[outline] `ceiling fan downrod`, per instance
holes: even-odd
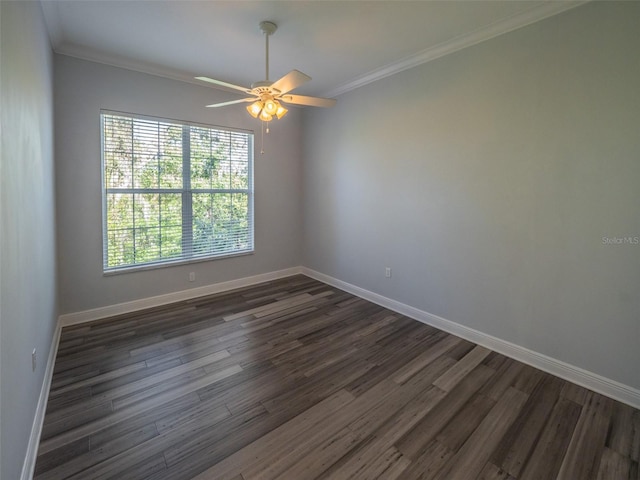
[[[265,34],[266,46],[266,52],[265,56],[266,60],[265,77],[265,81],[266,83],[270,82],[269,77],[269,36],[273,34],[277,29],[277,25],[270,21],[262,21],[259,25],[261,31]]]

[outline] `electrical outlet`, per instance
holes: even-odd
[[[392,274],[392,270],[391,267],[386,267],[385,270],[385,277],[387,278],[391,278]]]
[[[37,352],[35,348],[34,348],[32,352],[32,371],[36,372],[35,371],[37,366]]]
[[[196,277],[195,272],[190,272],[189,275],[189,282],[194,282]]]

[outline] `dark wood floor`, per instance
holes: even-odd
[[[529,480],[640,479],[638,468],[640,452],[640,412],[622,404],[308,278],[297,276],[265,284],[63,329],[36,466],[36,479],[241,479],[516,479]]]

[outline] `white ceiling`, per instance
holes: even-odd
[[[278,24],[278,30],[270,39],[270,78],[274,80],[295,68],[313,77],[313,81],[298,89],[296,93],[326,96],[336,96],[359,86],[574,7],[585,2],[560,0],[464,1],[307,1],[83,0],[41,0],[53,49],[59,53],[164,76],[193,82],[194,75],[204,75],[245,86],[264,78],[264,37],[257,26],[261,20],[270,20]]]

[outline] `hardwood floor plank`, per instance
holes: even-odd
[[[499,468],[493,463],[489,462],[485,466],[480,474],[477,478],[477,480],[515,480],[515,478],[503,470]]]
[[[493,462],[514,477],[518,477],[532,450],[551,412],[559,397],[561,389],[565,382],[558,378],[547,375],[536,387],[530,396],[521,413],[502,440],[493,456]]]
[[[570,480],[578,478],[587,480],[596,477],[604,448],[612,410],[613,402],[609,399],[591,391],[586,400],[564,459],[557,477],[560,480]]]
[[[193,370],[196,370],[207,365],[210,365],[230,356],[230,355],[225,349],[198,359],[188,363],[182,364],[176,366],[142,378],[138,380],[118,387],[112,388],[93,398],[115,399],[123,397],[136,392],[145,392],[149,391],[150,387],[160,385],[176,377],[179,377]],[[114,401],[114,408],[116,406]]]
[[[296,442],[299,437],[315,427],[319,423],[323,421],[336,410],[344,407],[356,398],[345,390],[341,390],[263,436],[244,448],[224,459],[196,477],[199,480],[209,479],[230,480],[238,475],[244,469],[253,468],[273,455],[278,455],[278,449],[288,449],[289,442]]]
[[[408,363],[395,374],[393,378],[397,383],[404,383],[415,374],[452,348],[453,348],[460,343],[460,339],[452,336],[448,336],[429,348],[422,354]]]
[[[632,418],[632,427],[630,432],[628,434],[633,437],[630,442],[631,445],[630,450],[630,456],[633,461],[640,463],[640,410],[635,409]]]
[[[398,414],[408,404],[424,393],[429,400],[429,408],[422,413],[422,417],[441,400],[445,397],[446,392],[432,385],[432,381],[449,365],[451,359],[443,358],[435,361],[418,376],[414,377],[412,381],[391,390],[384,401],[368,411],[366,416],[361,415],[348,425],[353,431],[362,431],[368,434],[376,432],[381,427],[393,416]],[[398,427],[405,426],[402,422]],[[407,433],[405,428],[402,433]]]
[[[218,384],[207,386],[197,392],[203,400],[214,397],[225,404],[232,413],[240,412],[245,410],[253,405],[267,401],[295,388],[302,378],[295,375],[288,375],[280,371],[273,371],[263,366],[250,368],[240,374]]]
[[[555,479],[562,463],[581,411],[581,406],[570,400],[561,397],[556,404],[538,441],[529,460],[525,466],[519,480],[536,480],[550,478]]]
[[[471,434],[494,406],[496,402],[490,398],[477,392],[441,431],[436,437],[436,440],[447,447],[454,452],[457,452]]]
[[[60,447],[75,439],[94,434],[101,431],[114,424],[128,419],[151,408],[189,393],[242,370],[238,365],[227,369],[222,372],[217,373],[202,378],[185,386],[178,390],[172,390],[155,396],[145,401],[140,402],[98,419],[81,425],[44,441],[40,443],[40,452],[45,453]]]
[[[93,398],[95,398],[104,393],[131,384],[140,380],[144,380],[149,377],[175,367],[179,367],[182,363],[178,358],[152,366],[148,366],[144,369],[129,373],[113,379],[103,381],[90,387]]]
[[[458,361],[459,361],[474,349],[476,345],[469,341],[463,339],[459,339],[461,340],[456,347],[451,350],[447,353],[450,357]]]
[[[381,312],[385,314],[383,318],[379,321],[372,322],[372,323],[359,329],[355,335],[358,337],[365,337],[369,335],[374,333],[382,328],[390,325],[399,320],[400,317],[397,315],[388,315],[387,312]]]
[[[605,448],[603,452],[597,476],[596,477],[597,480],[607,480],[613,478],[631,478],[629,477],[631,470],[631,459],[622,455],[615,451],[608,448]]]
[[[438,404],[445,397],[446,393],[437,387],[433,386],[428,388],[410,400],[398,410],[398,412],[391,416],[378,428],[373,431],[378,443],[384,449],[394,444],[408,432]]]
[[[140,428],[129,432],[104,444],[99,448],[95,448],[76,456],[72,460],[65,462],[54,468],[50,469],[41,475],[35,477],[35,480],[53,480],[63,478],[68,478],[114,456],[126,451],[158,435],[158,432],[153,422]]]
[[[488,461],[497,444],[516,418],[527,399],[527,395],[514,388],[510,387],[483,420],[455,455],[449,461],[443,470],[441,470],[436,478],[443,479],[462,478],[470,472],[479,472]]]
[[[72,415],[70,414],[57,421],[44,424],[42,430],[41,438],[45,440],[84,424],[109,415],[113,413],[113,407],[110,399],[91,405],[86,408],[79,407]]]
[[[138,362],[126,366],[100,374],[98,374],[83,380],[76,378],[74,382],[65,386],[51,390],[50,397],[56,398],[71,391],[77,390],[77,389],[103,382],[145,369],[148,365],[144,362]]]
[[[429,369],[406,384],[402,386],[386,381],[379,384],[359,397],[328,422],[322,425],[319,431],[314,433],[305,443],[298,445],[290,452],[285,460],[281,460],[259,468],[260,473],[244,470],[243,475],[248,478],[275,478],[287,464],[295,463],[305,456],[309,451],[315,451],[314,445],[321,444],[332,437],[339,430],[345,419],[353,418],[352,422],[348,424],[349,429],[358,435],[354,440],[366,437],[374,432],[390,418],[396,409],[405,405],[426,389],[433,390],[435,394],[429,397],[434,400],[438,395],[430,384],[450,363],[449,359],[442,359],[433,363]],[[389,446],[393,442],[386,440]],[[398,405],[390,409],[390,405]]]
[[[564,386],[561,392],[561,396],[578,404],[584,406],[589,396],[589,391],[585,388],[569,382],[567,382]]]
[[[152,480],[164,478],[167,478],[166,474],[167,470],[164,459],[161,455],[156,455],[156,456],[146,459],[128,469],[127,474],[128,478],[143,478],[146,480]],[[114,480],[119,477],[116,475],[107,478]]]
[[[393,444],[414,426],[430,411],[440,402],[446,393],[433,385],[425,389],[418,389],[419,393],[409,400],[402,401],[397,414],[389,415],[394,409],[386,408],[386,415],[374,414],[375,409],[382,410],[381,405],[387,407],[387,401],[379,405],[363,416],[348,425],[350,429],[359,434],[359,438],[368,439],[348,453],[341,458],[326,476],[326,478],[351,478],[364,472],[369,476],[376,477],[362,465],[375,462],[381,452],[393,451],[396,459],[396,449]],[[411,464],[408,458],[404,460],[396,467],[401,473]],[[404,390],[398,388],[396,401],[406,394]],[[440,363],[446,363],[452,359],[441,359]]]
[[[300,412],[316,403],[325,397],[343,388],[353,380],[360,377],[370,370],[371,365],[366,362],[353,362],[348,358],[321,373],[313,377],[303,377],[306,379],[295,382],[297,386],[290,390],[262,401],[265,407],[271,413],[276,413],[286,410]],[[334,373],[339,371],[345,374],[337,379]],[[336,379],[334,381],[326,381],[330,378]]]
[[[431,441],[462,408],[472,395],[479,390],[484,383],[493,375],[494,371],[482,365],[478,365],[474,370],[469,373],[466,377],[441,400],[439,404],[395,444],[403,454],[414,460],[422,454],[422,450],[428,446]]]
[[[607,447],[624,456],[628,457],[632,460],[638,462],[640,450],[640,412],[632,407],[616,402],[614,406],[611,421],[611,427],[606,442]]]
[[[154,407],[145,410],[138,414],[128,418],[123,421],[113,423],[104,429],[87,437],[90,441],[91,449],[100,449],[104,445],[143,427],[149,424],[156,424],[161,421],[166,417],[182,413],[196,407],[201,403],[197,393],[193,392],[176,399]]]
[[[229,412],[221,409],[216,414],[205,417],[200,417],[194,420],[185,422],[174,428],[165,431],[161,434],[155,435],[149,439],[96,463],[68,478],[87,479],[95,479],[115,476],[121,473],[125,473],[134,468],[143,460],[156,458],[165,452],[167,447],[178,444],[219,423],[230,417]],[[163,461],[166,467],[166,454]]]
[[[417,458],[414,458],[412,462],[403,474],[403,480],[433,480],[455,454],[456,453],[441,444],[437,441],[433,440],[422,450]]]
[[[456,365],[446,372],[433,383],[444,391],[449,391],[459,383],[462,378],[463,378],[478,365],[479,365],[490,352],[490,350],[480,346],[476,346],[473,350],[463,357]]]
[[[375,479],[382,480],[393,480],[403,478],[405,470],[408,468],[411,462],[404,458],[400,457],[394,462],[390,464],[383,470],[379,474]]]
[[[522,372],[525,366],[522,364],[511,359],[505,359],[506,361],[501,363],[496,370],[496,375],[488,382],[484,385],[480,392],[495,401],[497,401],[506,390],[509,387],[514,385],[515,380]]]
[[[158,341],[132,349],[129,352],[132,358],[144,360],[148,360],[160,355],[166,354],[177,350],[181,350],[190,345],[206,342],[207,344],[218,343],[217,335],[220,329],[220,325],[215,325],[210,327],[201,329],[196,331],[192,331],[165,339],[162,337]]]
[[[403,473],[409,465],[410,461],[402,456],[402,455],[396,448],[392,446],[378,455],[370,461],[361,463],[361,468],[355,472],[350,478],[357,480],[384,478],[385,479],[394,479]]]
[[[417,344],[409,346],[404,350],[393,344],[386,347],[382,347],[376,344],[368,350],[371,354],[366,357],[374,366],[364,375],[350,383],[346,388],[355,395],[359,395],[366,391],[376,384],[391,376],[395,375],[407,363],[425,351],[423,350],[433,341],[437,341],[434,335],[431,337],[427,337]]]
[[[276,428],[289,418],[285,415],[272,415],[264,410],[260,411],[256,408],[230,417],[227,421],[220,425],[220,432],[203,432],[187,441],[185,445],[177,445],[165,450],[165,461],[167,462],[169,478],[174,479],[190,479],[251,443]]]
[[[316,478],[324,472],[332,465],[352,449],[361,441],[361,437],[348,428],[344,428],[335,434],[327,438],[314,449],[313,454],[304,456],[281,473],[280,478],[302,479],[307,478]]]
[[[91,387],[86,386],[86,387],[75,388],[62,395],[55,397],[50,397],[47,402],[46,410],[48,414],[58,410],[62,410],[79,402],[89,400],[91,396]]]
[[[528,365],[524,365],[519,374],[515,378],[513,382],[513,387],[528,395],[532,393],[538,384],[547,374]]]
[[[68,444],[61,448],[49,453],[38,456],[36,466],[34,473],[34,478],[43,473],[56,468],[60,465],[73,461],[77,457],[81,456],[90,450],[90,438],[83,438]]]
[[[300,295],[281,300],[274,301],[261,306],[242,311],[223,317],[226,322],[242,318],[248,317],[252,315],[258,316],[262,315],[279,311],[286,308],[306,303],[314,297],[307,293],[305,293]]]
[[[257,464],[250,468],[243,468],[242,473],[245,478],[275,479],[285,470],[312,451],[316,445],[320,445],[326,439],[341,430],[346,423],[366,416],[388,397],[392,396],[397,393],[398,386],[389,380],[381,383],[357,398],[329,417],[313,431],[309,432],[309,436],[299,439],[295,444],[290,446],[285,455],[275,458],[265,458],[262,463]]]

